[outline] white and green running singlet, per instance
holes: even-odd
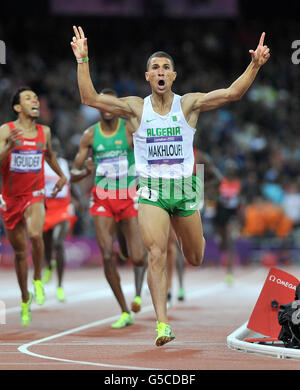
[[[185,119],[181,107],[181,96],[174,94],[173,100],[170,112],[166,115],[160,115],[153,110],[151,100],[151,96],[145,97],[143,112],[140,127],[133,135],[136,170],[139,176],[139,202],[155,205],[164,209],[171,215],[189,215],[199,209],[199,205],[202,199],[202,195],[203,184],[201,179],[193,175],[194,162],[193,143],[194,135],[196,130],[190,126]]]

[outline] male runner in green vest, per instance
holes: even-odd
[[[244,73],[228,87],[205,93],[195,92],[179,96],[171,90],[177,75],[172,57],[164,52],[152,53],[147,62],[145,77],[150,85],[152,93],[144,99],[134,96],[121,98],[105,95],[99,96],[94,87],[90,76],[87,40],[81,27],[72,26],[75,34],[70,44],[77,61],[78,82],[82,103],[126,118],[131,126],[134,140],[135,162],[140,179],[139,214],[138,219],[144,243],[148,251],[148,283],[157,319],[157,337],[154,344],[160,346],[174,339],[174,334],[169,324],[166,307],[167,287],[166,265],[168,236],[171,222],[186,260],[196,267],[202,263],[205,249],[201,218],[198,210],[200,201],[192,175],[194,162],[193,153],[193,139],[198,118],[201,112],[218,108],[227,103],[240,99],[252,84],[261,66],[265,64],[270,57],[269,48],[264,44],[265,32],[261,36],[256,50],[249,50],[251,61]],[[188,182],[192,188],[188,195],[179,197],[180,193],[176,187],[178,178],[184,185]],[[170,197],[165,196],[164,186],[170,188]],[[152,182],[159,185],[153,191]],[[189,195],[195,192],[195,200]]]
[[[126,239],[130,258],[134,264],[136,295],[131,305],[132,311],[137,312],[141,309],[141,291],[146,265],[146,251],[140,233],[137,220],[138,210],[136,187],[136,180],[134,168],[134,157],[132,135],[128,130],[126,120],[106,112],[102,112],[100,121],[87,129],[83,134],[71,173],[71,181],[75,182],[90,174],[91,170],[86,162],[90,147],[92,150],[95,169],[95,183],[91,196],[90,212],[94,217],[95,229],[98,243],[102,253],[105,275],[120,306],[122,313],[120,318],[112,324],[112,328],[121,328],[133,324],[133,317],[128,307],[121,287],[120,278],[117,268],[113,247],[117,226],[119,224]],[[100,94],[117,96],[114,91],[108,88],[103,90]]]

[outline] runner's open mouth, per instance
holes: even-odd
[[[159,80],[158,83],[159,86],[164,86],[165,85],[165,81],[163,80]]]

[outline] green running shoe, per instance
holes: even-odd
[[[111,325],[112,328],[117,329],[125,327],[133,324],[133,316],[130,314],[126,312],[123,312],[121,316],[116,322]]]
[[[59,286],[58,288],[57,286],[56,293],[57,298],[60,302],[64,302],[65,300],[65,295],[63,287]]]
[[[43,305],[45,301],[46,298],[45,295],[42,281],[40,280],[33,280],[34,290],[34,296],[35,302],[39,305]]]
[[[31,314],[31,310],[32,294],[33,293],[29,292],[29,298],[27,302],[21,302],[21,324],[25,327],[27,327],[30,323],[32,318]]]
[[[46,284],[51,280],[52,274],[53,271],[56,266],[56,260],[54,259],[52,259],[50,263],[50,267],[46,267],[43,275],[42,280],[43,284]]]
[[[141,310],[142,300],[140,296],[136,296],[132,302],[131,305],[131,310],[136,313],[137,313]]]
[[[157,320],[157,327],[156,331],[158,332],[158,335],[155,341],[156,346],[161,346],[175,339],[175,336],[173,332],[171,327],[167,324],[162,322],[158,322]]]

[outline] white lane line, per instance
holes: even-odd
[[[8,346],[18,345],[22,344],[19,342],[17,343],[0,343],[0,346]]]
[[[114,316],[97,321],[75,328],[41,339],[22,345],[18,348],[19,351],[26,354],[36,357],[53,360],[64,362],[80,364],[97,366],[111,368],[129,369],[140,370],[153,370],[153,368],[139,367],[122,365],[99,363],[83,361],[79,361],[75,360],[52,357],[34,353],[28,350],[29,347],[51,340],[71,334],[97,326],[103,325],[119,318],[119,315]],[[148,311],[153,310],[153,306],[151,305],[143,308],[143,313]]]
[[[142,370],[160,370],[161,368],[155,369],[157,368],[135,367],[131,366],[106,364],[104,363],[99,363],[66,359],[48,356],[39,354],[29,351],[29,348],[35,345],[48,341],[84,330],[97,326],[103,325],[117,319],[119,315],[100,320],[75,328],[47,337],[24,344],[17,349],[22,353],[35,357],[63,362],[79,364],[86,365],[90,365],[109,368],[129,369]],[[228,292],[228,287],[225,282],[219,282],[218,284],[212,285],[208,287],[203,288],[203,287],[190,294],[189,293],[189,298],[193,299],[206,296],[212,293],[217,293],[223,290],[227,290]],[[235,287],[239,285],[243,279],[247,279],[250,275],[252,276],[256,274],[260,270],[255,270],[244,276],[239,278],[239,282],[235,283]],[[153,310],[153,306],[151,305],[142,309],[141,314],[148,311]],[[176,340],[173,345],[175,346]],[[135,345],[133,342],[131,345]]]
[[[64,362],[96,366],[110,368],[128,369],[143,370],[156,370],[156,368],[152,368],[131,366],[113,364],[98,363],[58,358],[39,354],[29,351],[29,348],[35,345],[55,339],[61,337],[78,332],[97,326],[103,325],[117,319],[119,315],[115,316],[104,319],[94,322],[53,335],[42,339],[36,340],[20,346],[18,350],[23,353],[36,357]],[[191,293],[192,298],[201,297],[220,291],[228,287],[223,283],[219,283],[219,284],[205,288],[203,288],[192,294]],[[142,309],[142,313],[149,312],[147,311],[153,310],[153,306],[151,305]],[[135,346],[135,343],[130,344]],[[158,371],[161,368],[157,368]]]

